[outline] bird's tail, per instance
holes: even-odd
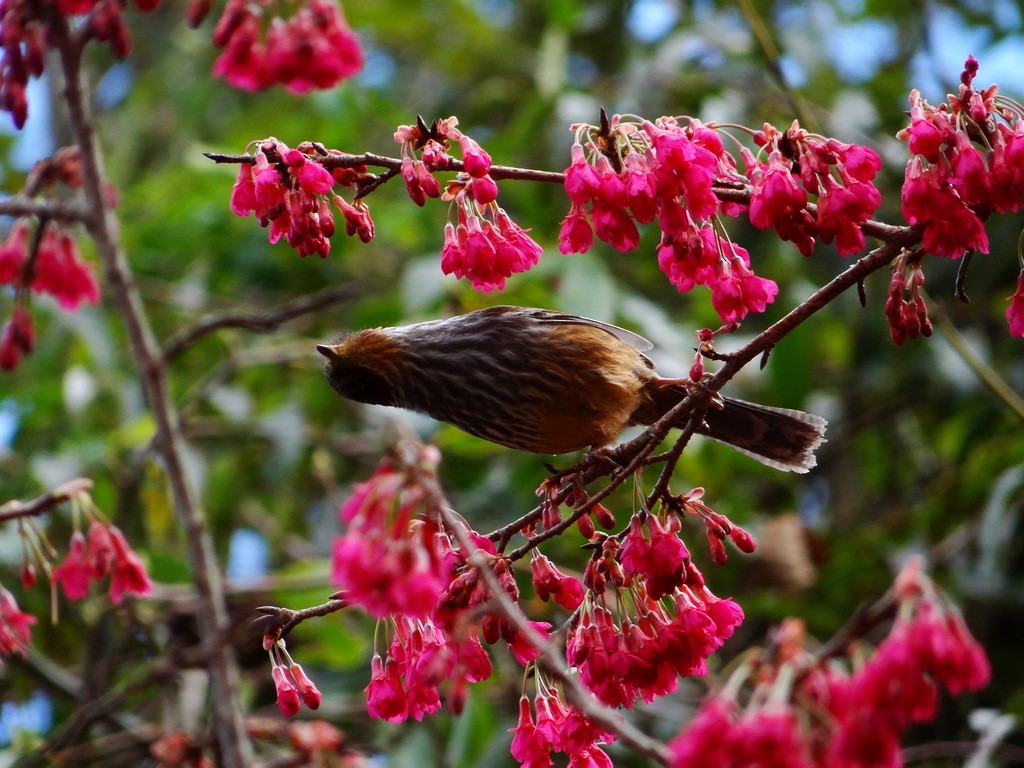
[[[706,413],[700,433],[726,444],[769,466],[785,471],[804,473],[816,465],[814,451],[825,439],[826,420],[815,415],[796,410],[760,405],[723,396],[724,407],[720,409],[712,407]]]
[[[804,473],[816,465],[814,451],[825,439],[826,419],[797,410],[760,405],[722,396],[721,408],[713,404],[705,413],[704,423],[697,432],[718,441],[724,443],[766,465],[784,471]],[[680,392],[676,387],[665,387],[656,398],[658,409],[662,414],[679,402]],[[686,425],[684,419],[677,427]]]

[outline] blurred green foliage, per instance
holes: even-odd
[[[97,106],[97,120],[111,180],[119,190],[123,242],[161,339],[213,310],[261,310],[329,285],[355,284],[359,297],[262,335],[236,329],[214,333],[188,349],[171,366],[173,393],[182,410],[192,475],[224,558],[233,532],[244,525],[268,541],[273,578],[232,598],[240,627],[257,604],[314,605],[330,593],[327,558],[348,487],[371,472],[394,433],[389,421],[399,418],[444,449],[443,480],[455,507],[483,532],[532,508],[545,459],[494,447],[447,427],[343,402],[325,385],[313,345],[350,329],[423,319],[497,303],[535,305],[595,316],[634,328],[656,342],[664,371],[688,369],[696,329],[715,323],[706,295],[679,295],[658,271],[650,231],[636,254],[618,254],[600,245],[585,256],[561,257],[553,240],[567,204],[559,187],[505,182],[498,201],[549,250],[538,267],[499,294],[483,295],[440,275],[438,259],[446,206],[436,200],[417,210],[394,183],[369,198],[378,234],[369,246],[337,234],[329,259],[302,259],[227,208],[235,168],[209,162],[202,152],[243,152],[249,142],[273,134],[292,146],[307,138],[344,151],[398,154],[391,133],[401,123],[454,115],[500,164],[560,170],[566,166],[572,121],[596,122],[599,107],[645,115],[686,114],[727,123],[788,125],[798,111],[811,129],[875,147],[886,160],[881,218],[895,221],[905,149],[896,141],[911,86],[955,88],[959,62],[973,52],[987,84],[986,49],[1024,45],[1016,3],[751,2],[782,58],[773,61],[750,32],[751,19],[734,2],[470,1],[347,0],[346,15],[367,46],[365,74],[332,92],[296,97],[281,91],[244,94],[211,77],[210,21],[198,32],[185,29],[176,2],[135,20],[136,52],[122,64],[95,50],[92,75],[101,95],[124,83],[124,98]],[[1021,419],[979,381],[943,332],[894,348],[882,312],[888,275],[878,273],[866,283],[867,307],[846,295],[783,341],[762,371],[745,372],[731,392],[768,403],[817,411],[830,420],[829,437],[810,476],[783,476],[715,444],[695,444],[683,457],[674,488],[706,487],[709,505],[768,537],[773,522],[796,515],[804,530],[783,539],[772,558],[734,554],[723,568],[707,564],[699,525],[687,532],[713,591],[739,599],[749,618],[722,658],[758,641],[782,616],[799,615],[822,639],[835,632],[860,603],[885,591],[898,564],[912,552],[939,554],[938,578],[965,603],[966,615],[995,662],[994,684],[917,739],[965,737],[964,713],[978,704],[1024,713],[1024,676],[1017,661],[1024,589],[1022,520],[1024,441]],[[0,381],[0,398],[20,416],[14,444],[0,455],[0,499],[27,498],[73,474],[95,479],[95,498],[147,556],[157,582],[188,585],[188,570],[163,477],[148,448],[153,430],[114,306],[105,303],[70,316],[39,300],[39,342],[36,354]],[[400,727],[368,722],[361,705],[374,629],[363,616],[348,613],[309,623],[295,633],[291,649],[325,691],[324,713],[342,724],[355,746],[390,754],[392,766],[480,766],[504,763],[520,682],[516,666],[498,657],[495,681],[475,687],[465,714]],[[1009,339],[1002,313],[1018,271],[1015,242],[1024,220],[1007,216],[991,221],[992,254],[975,258],[966,284],[973,303],[960,305],[951,298],[955,266],[932,259],[925,265],[935,313],[947,318],[970,349],[1018,392],[1024,392],[1021,341]],[[121,627],[88,602],[64,607],[58,627],[41,620],[34,637],[42,652],[91,679],[105,649],[131,649],[121,667],[190,631],[187,617],[167,635]],[[731,235],[752,252],[756,269],[780,283],[780,299],[741,330],[744,336],[764,328],[847,264],[824,246],[809,260],[770,236],[730,221]],[[699,680],[637,718],[659,736],[674,733],[706,683]],[[272,711],[272,690],[258,639],[246,634],[247,697],[254,709]],[[5,696],[17,699],[39,685],[34,669],[14,662],[3,668]],[[575,533],[544,548],[567,567],[583,567]],[[5,530],[3,584],[14,584],[21,557]],[[630,489],[608,503],[622,521],[633,511]],[[47,601],[38,588],[22,604],[45,617]],[[67,516],[53,515],[54,541],[65,542]],[[794,561],[811,564],[811,578],[793,584]],[[23,177],[8,167],[3,187],[15,192]],[[139,610],[141,624],[174,600]],[[656,34],[648,28],[662,11],[670,22]],[[533,600],[538,619],[560,615]],[[122,668],[105,670],[107,682],[126,674]],[[861,70],[848,70],[851,44]],[[72,706],[58,695],[58,718]],[[55,136],[67,134],[58,109]],[[618,749],[616,765],[632,764]]]

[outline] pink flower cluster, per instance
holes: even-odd
[[[483,643],[507,642],[514,657],[524,665],[536,658],[538,651],[525,634],[490,607],[491,595],[477,568],[468,564],[464,551],[454,548],[450,536],[438,528],[439,512],[429,506],[439,455],[435,447],[417,447],[397,452],[393,460],[386,460],[341,509],[347,530],[334,544],[334,582],[344,588],[344,599],[380,618],[391,636],[385,654],[375,653],[366,693],[370,715],[394,722],[421,718],[440,709],[443,685],[448,708],[458,713],[464,704],[469,684],[490,677],[492,667]],[[507,597],[517,602],[520,593],[507,561],[497,555],[493,542],[467,529],[465,533],[474,544],[476,560],[486,557]],[[550,625],[531,621],[531,627],[545,637]]]
[[[457,118],[439,120],[429,127],[422,123],[399,126],[394,139],[401,144],[402,163],[401,172],[411,199],[422,207],[427,197],[452,201],[457,212],[457,223],[448,222],[445,227],[441,261],[442,272],[469,280],[474,288],[485,291],[503,288],[509,276],[529,270],[539,259],[543,249],[496,203],[499,188],[490,174],[491,158],[479,144],[457,128]],[[432,173],[450,168],[453,161],[448,151],[452,142],[458,142],[462,155],[462,170],[442,194],[439,183]]]
[[[586,569],[585,581],[589,591],[578,620],[570,632],[566,650],[567,661],[579,670],[581,682],[605,704],[630,708],[639,697],[649,702],[676,689],[679,676],[704,675],[707,659],[730,637],[743,618],[743,612],[733,600],[716,598],[707,587],[678,535],[678,518],[673,516],[666,523],[651,515],[633,517],[621,548],[616,537],[604,537]],[[606,607],[604,596],[608,585],[618,590],[618,610],[615,614]],[[649,539],[642,532],[646,525]]]
[[[510,730],[514,734],[510,752],[525,768],[550,768],[553,764],[551,752],[562,753],[568,756],[570,768],[612,768],[612,761],[599,745],[613,742],[617,736],[593,723],[573,706],[564,702],[556,689],[544,683],[543,678],[538,677],[538,693],[532,707],[529,698],[525,695],[520,698],[518,724]]]
[[[580,580],[564,573],[548,558],[534,550],[532,554],[531,565],[532,584],[537,595],[541,600],[546,602],[552,599],[568,611],[574,611],[582,604],[584,597],[584,589]]]
[[[892,266],[892,276],[885,308],[885,312],[890,328],[891,339],[899,346],[908,338],[917,338],[920,334],[928,338],[932,335],[933,329],[921,291],[925,280],[920,261],[909,263],[905,257],[897,257]]]
[[[449,708],[459,713],[465,701],[468,684],[489,678],[492,670],[490,660],[478,634],[469,631],[460,639],[451,635],[432,620],[418,620],[396,615],[389,623],[394,634],[388,649],[386,661],[376,652],[371,661],[371,678],[366,690],[368,710],[371,716],[391,722],[402,722],[409,718],[418,720],[439,710],[441,706],[439,687],[445,681],[451,682],[447,696]]]
[[[899,739],[910,724],[930,722],[936,716],[940,684],[952,695],[980,689],[989,682],[991,671],[985,652],[970,634],[959,612],[940,595],[915,561],[897,579],[895,589],[899,606],[896,621],[889,635],[866,662],[846,678],[826,677],[824,681],[807,680],[808,690],[819,695],[818,702],[835,718],[836,726],[827,752],[832,764],[843,768],[864,765],[870,758],[874,765],[896,765],[899,760]]]
[[[140,557],[132,548],[118,528],[94,519],[89,527],[87,536],[76,530],[72,535],[68,552],[63,561],[51,571],[51,580],[54,585],[60,584],[69,600],[80,600],[88,595],[91,582],[100,580],[110,573],[110,598],[116,604],[120,604],[126,594],[145,595],[151,592],[152,586],[144,565]]]
[[[714,511],[703,501],[704,491],[703,487],[698,487],[675,498],[681,512],[700,518],[706,526],[706,535],[712,559],[715,564],[722,565],[727,561],[727,553],[724,542],[727,538],[742,552],[749,554],[756,550],[756,543],[747,531],[731,522],[726,516]],[[675,521],[670,520],[676,530],[678,525]]]
[[[333,554],[332,582],[344,590],[346,601],[359,605],[379,619],[395,614],[422,619],[432,615],[448,583],[450,566],[448,555],[451,548],[430,509],[416,474],[422,471],[432,471],[437,461],[436,449],[425,450],[421,458],[422,465],[401,469],[386,458],[369,479],[359,484],[339,513],[347,529],[335,542]]]
[[[973,57],[967,57],[958,94],[949,94],[946,103],[934,106],[925,101],[916,89],[910,93],[910,125],[897,135],[907,142],[912,158],[906,169],[901,199],[903,214],[909,223],[923,227],[922,248],[929,253],[950,258],[958,258],[972,251],[989,252],[989,240],[983,222],[992,212],[1014,212],[1024,207],[1024,109],[1014,101],[1000,96],[996,84],[979,91],[973,84],[979,64]],[[1024,295],[1018,286],[1006,313],[1011,335],[1024,338]]]
[[[366,167],[325,169],[323,161],[335,155],[327,153],[326,158],[312,144],[304,143],[294,150],[272,137],[257,143],[253,163],[241,163],[231,197],[231,208],[236,215],[244,217],[254,213],[261,226],[269,228],[269,241],[274,244],[282,237],[303,257],[314,253],[326,258],[330,251],[330,237],[336,232],[331,200],[337,205],[345,220],[346,234],[358,236],[364,243],[373,238],[374,228],[368,209],[361,200],[352,205],[331,191],[334,185],[350,186],[357,182]]]
[[[63,310],[74,311],[84,302],[95,303],[99,298],[99,290],[93,267],[81,259],[74,239],[66,229],[53,223],[46,226],[35,254],[29,254],[30,227],[27,220],[21,219],[16,222],[8,236],[0,246],[0,283],[19,288],[30,288],[35,294],[44,293],[53,296]]]
[[[11,114],[16,128],[21,129],[27,119],[28,111],[26,89],[29,77],[40,77],[45,69],[47,49],[51,47],[49,32],[53,4],[30,0],[0,0],[0,109]],[[83,27],[93,39],[108,43],[114,55],[122,59],[130,52],[132,44],[131,37],[123,17],[123,4],[117,0],[57,0],[56,10],[66,16],[88,16],[83,22]],[[147,12],[159,5],[159,0],[136,0],[135,5],[140,11]]]
[[[91,265],[81,259],[74,239],[64,227],[52,222],[46,225],[32,253],[29,241],[32,233],[28,219],[18,219],[7,237],[0,245],[0,285],[10,285],[22,294],[29,289],[35,293],[49,294],[55,298],[62,309],[72,312],[85,302],[94,303],[99,300],[99,288]],[[22,300],[15,303],[12,316],[0,336],[0,369],[10,370],[17,366],[21,359],[32,352],[35,344],[35,335],[32,318],[27,309],[27,302]]]
[[[844,255],[863,249],[864,241],[860,226],[879,205],[880,195],[871,182],[881,163],[870,149],[812,135],[795,125],[784,133],[768,126],[755,134],[755,142],[768,154],[767,162],[758,161],[748,150],[742,151],[747,165],[746,176],[738,170],[735,159],[725,150],[716,127],[690,118],[684,125],[670,117],[636,123],[614,116],[605,130],[589,126],[574,126],[578,140],[571,150],[572,161],[565,173],[565,188],[572,204],[559,234],[561,253],[583,253],[592,245],[594,236],[622,252],[637,248],[640,236],[637,225],[657,221],[662,234],[657,256],[660,267],[681,292],[700,284],[710,289],[714,308],[727,324],[740,321],[750,312],[762,312],[778,292],[775,282],[758,276],[751,270],[748,252],[725,238],[717,215],[738,215],[747,209],[741,204],[720,199],[715,190],[716,183],[731,187],[748,182],[753,187],[748,215],[759,228],[774,227],[782,238],[792,240],[805,255],[811,252],[816,237],[835,244]],[[817,217],[811,215],[807,194],[818,195]],[[591,136],[587,148],[579,141],[584,132]]]
[[[740,713],[733,702],[720,698],[714,697],[707,700],[684,732],[669,744],[671,757],[670,768],[688,768],[697,765],[713,768],[739,768],[747,766],[762,768],[812,768],[807,746],[800,732],[796,716],[790,708],[770,706],[752,708]]]
[[[754,135],[755,142],[768,156],[767,162],[760,162],[744,150],[748,175],[753,189],[749,212],[751,223],[763,230],[771,226],[782,239],[792,241],[804,255],[812,254],[815,236],[825,243],[833,243],[841,255],[851,255],[864,249],[865,241],[861,225],[869,219],[881,202],[880,194],[872,181],[882,165],[879,156],[869,148],[811,134],[794,124],[784,133],[768,125]],[[816,216],[812,216],[807,207],[807,195],[815,195],[817,199]]]
[[[438,601],[429,606],[432,613],[427,619],[397,614],[387,620],[393,635],[385,657],[375,654],[372,661],[370,682],[366,689],[368,708],[371,715],[395,723],[411,718],[418,720],[440,709],[442,699],[440,687],[447,683],[445,698],[448,709],[457,713],[463,709],[470,683],[487,679],[491,673],[491,663],[482,641],[492,644],[504,638],[517,662],[524,665],[536,658],[538,651],[518,629],[484,607],[491,598],[475,569],[467,565],[461,551],[450,550],[448,556],[452,574],[450,582]],[[474,533],[468,532],[479,552],[489,556],[502,587],[511,599],[518,600],[518,589],[506,562],[497,557],[492,542]],[[544,635],[551,625],[531,621],[532,628]]]
[[[30,640],[30,628],[36,621],[35,617],[21,611],[13,594],[7,589],[0,586],[0,664],[2,664],[2,659],[16,653],[24,655],[28,648]]]
[[[224,50],[214,64],[213,75],[223,77],[233,86],[250,92],[280,84],[298,95],[314,89],[327,89],[360,71],[363,65],[363,56],[358,39],[346,22],[340,6],[335,0],[304,0],[287,20],[268,12],[271,3],[229,0],[213,32],[213,43]]]
[[[896,581],[897,618],[887,639],[867,658],[851,649],[848,661],[852,669],[848,674],[835,660],[820,662],[806,649],[803,626],[791,619],[779,629],[778,647],[754,662],[748,678],[756,682],[748,704],[740,715],[737,701],[722,694],[709,698],[687,728],[669,744],[673,768],[683,768],[698,763],[709,768],[745,766],[812,768],[894,768],[902,764],[899,748],[901,735],[911,724],[930,722],[936,715],[940,684],[954,695],[984,687],[990,676],[988,660],[958,614],[914,563]],[[779,677],[783,667],[790,669],[785,678]]]

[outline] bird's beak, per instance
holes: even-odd
[[[337,360],[336,348],[334,346],[325,344],[317,344],[316,347],[317,351],[329,360]]]

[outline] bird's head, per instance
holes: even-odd
[[[326,359],[324,369],[327,380],[334,389],[345,398],[367,404],[396,405],[398,394],[396,390],[400,351],[397,345],[381,328],[361,331],[345,336],[331,344],[318,344],[316,348]]]

